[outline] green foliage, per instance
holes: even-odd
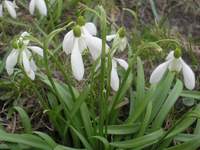
[[[128,58],[129,66],[126,71],[120,73],[120,86],[118,91],[112,92],[110,88],[110,79],[112,60],[111,54],[106,52],[106,36],[108,33],[110,25],[109,19],[103,7],[99,5],[95,10],[81,4],[84,8],[83,12],[92,13],[99,22],[101,31],[102,45],[102,53],[100,58],[91,66],[91,73],[83,86],[79,83],[71,80],[70,76],[71,72],[68,71],[69,64],[65,64],[61,52],[60,35],[75,23],[68,18],[63,24],[62,16],[63,12],[72,9],[71,7],[77,6],[79,1],[69,1],[69,6],[65,7],[66,3],[62,0],[55,1],[51,0],[48,4],[49,13],[47,18],[42,17],[33,20],[33,26],[20,21],[3,18],[0,20],[5,24],[12,24],[19,28],[32,28],[32,33],[36,32],[42,37],[35,38],[31,36],[29,40],[38,44],[44,49],[44,59],[38,61],[41,68],[37,73],[37,79],[32,81],[19,70],[9,79],[3,72],[4,62],[0,60],[0,75],[4,75],[0,79],[0,99],[6,104],[5,100],[9,100],[9,109],[11,117],[14,111],[19,116],[20,124],[22,128],[14,133],[6,131],[5,124],[0,122],[0,149],[33,150],[39,149],[44,150],[120,150],[133,149],[140,150],[144,149],[153,150],[194,150],[200,147],[200,106],[198,102],[200,95],[200,91],[190,91],[184,90],[182,81],[178,79],[176,73],[167,71],[161,81],[156,84],[149,85],[146,74],[145,60],[147,59],[151,62],[160,55],[164,56],[166,51],[161,51],[171,47],[181,47],[181,43],[178,39],[169,37],[159,23],[159,16],[157,13],[155,2],[151,0],[151,7],[158,24],[152,28],[146,27],[140,30],[140,21],[137,12],[126,8],[124,10],[132,14],[137,23],[136,27],[133,29],[134,33],[131,37],[133,41],[128,44],[129,53]],[[38,102],[49,124],[51,125],[52,131],[45,130],[35,131],[31,113],[21,101],[29,96],[34,97],[34,101]],[[177,101],[185,99],[189,101],[191,98],[198,103],[183,113],[176,116],[175,106]],[[3,32],[5,35],[8,29],[2,25]],[[87,0],[83,2],[89,5],[94,2]],[[192,127],[195,131],[187,132],[187,129]],[[60,78],[55,75],[55,70],[59,72]],[[19,4],[24,6],[25,1],[20,1]],[[98,69],[99,61],[101,65]],[[87,64],[88,69],[91,64]],[[169,126],[167,121],[171,121]]]

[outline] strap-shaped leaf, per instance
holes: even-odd
[[[161,127],[164,121],[165,120],[167,115],[174,105],[181,93],[183,88],[183,85],[181,81],[179,80],[178,79],[173,89],[170,93],[164,104],[162,105],[161,109],[158,114],[153,123],[153,128],[156,129],[157,129]]]
[[[27,114],[23,108],[16,106],[13,108],[19,113],[22,124],[26,133],[31,133],[32,131],[31,122]]]

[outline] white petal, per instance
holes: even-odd
[[[43,49],[37,46],[28,46],[28,48],[32,50],[34,52],[43,57]]]
[[[24,69],[28,77],[32,80],[36,79],[35,78],[35,74],[34,71],[33,71],[28,57],[25,50],[24,52],[23,50],[22,54],[23,62]]]
[[[85,36],[86,43],[90,52],[91,56],[92,56],[93,60],[95,60],[101,55],[102,47],[102,40],[100,38],[91,36],[87,36],[86,38]],[[109,48],[107,44],[106,47],[106,53],[107,53]]]
[[[4,16],[3,15],[3,7],[1,3],[0,5],[0,17]]]
[[[68,32],[65,36],[63,42],[63,49],[67,55],[71,53],[74,43],[74,38],[73,31],[72,30]]]
[[[32,58],[32,53],[27,49],[24,50],[28,58]]]
[[[31,0],[29,4],[29,11],[31,15],[33,15],[35,10],[35,0]]]
[[[187,89],[191,90],[194,89],[195,85],[195,75],[191,68],[182,60],[182,66],[183,64],[182,72],[183,70],[184,83]]]
[[[10,54],[8,56],[6,60],[6,69],[8,74],[11,75],[13,73],[15,65],[17,64],[18,57],[19,53],[18,50],[14,50],[16,49],[12,50]]]
[[[11,17],[16,18],[17,17],[15,9],[15,6],[13,2],[5,0],[5,5],[8,11],[11,16]]]
[[[47,9],[46,4],[44,0],[36,0],[35,3],[36,3],[36,7],[37,7],[41,15],[46,16],[47,16]]]
[[[82,37],[80,37],[78,41],[79,48],[81,53],[86,49],[87,49],[86,43],[84,38]]]
[[[115,61],[113,59],[112,61],[112,65],[111,74],[111,78],[110,82],[111,88],[115,91],[117,91],[119,88],[119,79],[117,71],[117,65]]]
[[[173,71],[180,72],[181,68],[182,70],[182,66],[181,59],[180,58],[176,59],[177,58],[172,58],[174,59],[169,60],[170,62],[168,67],[170,71]]]
[[[78,45],[78,39],[75,39],[74,45],[71,55],[71,61],[72,71],[75,78],[80,81],[81,80],[83,79],[84,73],[84,66],[82,58]]]
[[[174,59],[174,51],[171,51],[166,58],[166,60]]]
[[[119,63],[119,65],[125,69],[126,71],[128,68],[128,64],[125,60],[117,58],[113,58]]]
[[[158,83],[162,78],[167,69],[169,62],[165,62],[161,64],[152,72],[150,79],[150,82],[151,84],[156,83]]]
[[[84,39],[86,39],[86,43],[90,52],[91,55],[94,60],[95,60],[100,56],[102,47],[102,40],[100,38],[88,36],[88,37]]]
[[[30,65],[33,71],[36,71],[37,69],[37,67],[34,60],[32,59],[31,58]]]
[[[89,22],[85,24],[84,27],[91,35],[96,35],[97,34],[97,30],[95,24],[91,22]]]
[[[116,34],[110,34],[112,35],[107,35],[106,38],[107,41],[109,42],[115,38],[116,36]]]
[[[29,58],[30,64],[31,67],[33,71],[36,71],[37,67],[34,60],[33,61],[32,53],[27,49],[26,48],[25,52],[28,58]]]

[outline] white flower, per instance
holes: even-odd
[[[155,69],[151,75],[150,79],[150,83],[155,83],[159,82],[162,78],[167,69],[171,70],[169,71],[174,71],[178,72],[182,71],[184,79],[184,83],[186,87],[186,88],[191,90],[194,89],[195,85],[195,75],[191,68],[189,67],[181,57],[175,57],[175,52],[173,51],[171,51],[167,57],[165,62],[161,64]]]
[[[35,74],[36,68],[37,68],[33,59],[32,52],[36,53],[41,56],[43,57],[43,49],[39,48],[41,47],[33,46],[28,46],[29,42],[29,40],[25,39],[25,38],[30,35],[26,32],[23,32],[17,41],[16,40],[15,47],[8,56],[6,60],[6,69],[8,74],[11,75],[12,75],[14,71],[14,67],[15,67],[18,61],[22,64],[27,75],[31,80],[34,80],[35,78]]]
[[[128,42],[127,37],[126,39],[124,28],[120,28],[118,32],[115,34],[113,34],[106,36],[106,40],[109,42],[113,40],[113,47],[114,51],[117,49],[121,50],[119,51],[124,51],[124,50],[127,46]]]
[[[3,7],[1,3],[0,5],[0,17],[4,16],[3,15]]]
[[[0,17],[4,16],[3,15],[3,7],[4,4],[4,7],[5,7],[12,18],[16,18],[17,16],[15,9],[16,5],[14,1],[13,2],[6,0],[3,2],[3,5],[1,4],[0,5]]]
[[[47,8],[46,4],[44,0],[31,0],[29,4],[29,12],[33,15],[36,8],[37,8],[41,15],[46,16],[47,16]]]
[[[73,30],[69,31],[65,36],[63,42],[63,49],[67,55],[71,54],[71,65],[73,74],[76,79],[80,81],[81,80],[83,79],[84,73],[84,66],[81,54],[84,50],[88,48],[93,59],[95,60],[100,56],[102,47],[102,40],[98,38],[93,36],[94,34],[95,36],[97,32],[96,27],[93,23],[87,23],[81,26],[75,26]]]
[[[119,88],[120,80],[119,82],[119,77],[117,71],[117,63],[126,70],[128,69],[128,65],[126,61],[122,59],[117,58],[113,58],[112,61],[111,77],[110,83],[111,87],[114,91],[117,91]]]

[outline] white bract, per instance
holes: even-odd
[[[128,41],[125,35],[125,31],[124,28],[120,28],[118,32],[115,34],[113,34],[106,36],[106,40],[109,42],[113,40],[112,46],[115,52],[116,49],[118,49],[121,51],[125,51],[123,50],[127,47]]]
[[[171,51],[168,55],[165,62],[161,64],[155,69],[151,75],[150,79],[150,83],[158,83],[160,81],[167,70],[168,68],[170,71],[174,71],[178,72],[182,71],[184,79],[184,83],[186,87],[186,88],[191,90],[194,89],[195,85],[195,75],[191,68],[189,67],[181,57],[175,57],[175,52],[173,51]]]
[[[13,2],[6,0],[4,0],[2,4],[0,4],[0,17],[4,16],[3,15],[3,7],[7,9],[8,12],[12,18],[16,18],[17,17],[16,10],[15,11],[16,5],[14,0]]]
[[[113,57],[112,62],[111,77],[110,83],[111,87],[114,91],[117,91],[119,88],[120,81],[119,78],[117,71],[117,63],[126,70],[128,69],[128,65],[126,61],[125,60]]]
[[[47,8],[46,4],[44,0],[31,0],[29,6],[29,12],[33,15],[35,11],[36,7],[37,8],[40,14],[44,16],[47,16]]]
[[[68,55],[71,54],[71,65],[73,74],[76,79],[80,81],[81,80],[83,79],[84,73],[84,66],[81,54],[82,54],[83,51],[88,48],[91,55],[94,60],[95,60],[100,56],[102,47],[102,40],[97,37],[94,36],[97,32],[96,26],[92,23],[91,22],[87,23],[84,23],[79,26],[80,24],[74,27],[74,29],[68,32],[65,36],[63,42],[63,48],[64,52]]]
[[[23,32],[19,38],[15,43],[15,45],[13,49],[9,55],[8,56],[6,60],[6,69],[8,74],[11,75],[12,75],[14,71],[14,68],[16,65],[18,61],[24,68],[24,70],[29,78],[32,80],[36,79],[35,78],[35,74],[36,68],[35,62],[33,59],[32,52],[36,53],[42,57],[43,57],[43,49],[37,46],[29,46],[29,40],[25,39],[29,36],[29,33],[25,32]]]

